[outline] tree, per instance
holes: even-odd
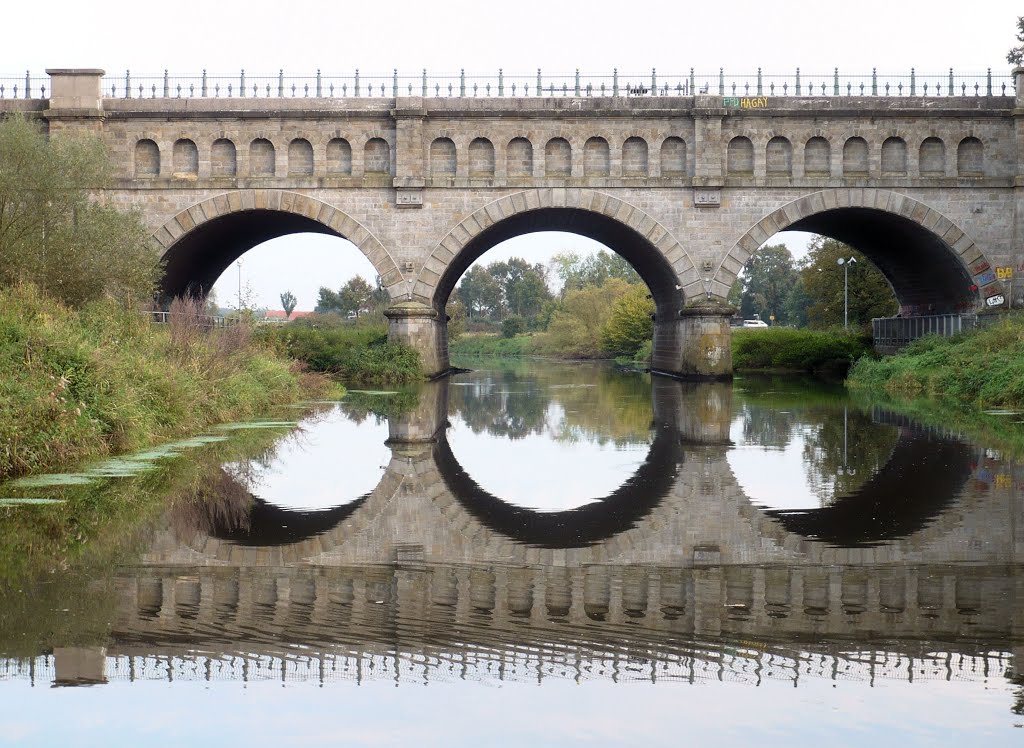
[[[340,312],[345,315],[354,314],[358,317],[369,310],[375,290],[362,276],[355,276],[344,284],[338,293]]]
[[[498,315],[500,311],[502,296],[501,288],[496,278],[480,265],[473,265],[463,277],[456,293],[457,298],[464,304],[469,318],[477,316],[494,317]]]
[[[297,300],[293,293],[289,290],[287,290],[280,295],[282,307],[286,315],[286,320],[289,319],[297,304]]]
[[[541,264],[531,265],[521,258],[513,257],[507,261],[493,263],[487,267],[487,271],[495,278],[501,288],[504,304],[512,315],[524,317],[534,317],[539,313],[544,302],[550,298],[550,292],[547,287],[545,267]]]
[[[1024,61],[1024,17],[1018,17],[1017,22],[1017,32],[1016,37],[1017,41],[1022,43],[1022,44],[1012,48],[1008,53],[1006,58],[1009,63],[1015,65],[1021,65]]]
[[[788,309],[786,303],[798,278],[791,254],[785,244],[763,246],[747,263],[742,272],[743,288],[740,307],[742,315],[747,318],[757,315],[766,321],[774,314],[777,323],[788,323]]]
[[[602,286],[608,279],[617,278],[632,284],[642,283],[640,277],[629,263],[618,254],[599,250],[596,254],[585,256],[569,251],[556,254],[549,263],[562,283],[561,292],[563,296],[568,290],[576,290],[589,286]]]
[[[849,324],[860,327],[869,325],[872,318],[890,316],[896,313],[898,305],[891,286],[883,275],[865,255],[836,240],[819,236],[812,241],[805,263],[800,272],[801,281],[810,302],[807,308],[808,321],[811,326],[822,327],[842,325],[844,320],[844,269],[837,260],[853,258],[857,261],[846,270],[848,284]]]
[[[340,313],[341,307],[341,302],[338,293],[326,287],[320,287],[318,294],[318,299],[314,311],[318,313]]]
[[[644,343],[652,338],[653,328],[652,315],[656,309],[645,284],[635,284],[616,299],[611,308],[610,314],[602,330],[601,336],[603,349],[614,355],[633,355]]]
[[[94,197],[94,191],[108,183],[110,168],[102,143],[61,133],[48,138],[37,126],[19,115],[0,120],[0,284],[11,284],[20,280],[34,283],[50,295],[75,307],[106,295],[136,301],[152,297],[160,271],[159,259],[149,243],[149,233],[137,214],[121,212],[104,203],[102,196]]]

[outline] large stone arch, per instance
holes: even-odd
[[[882,189],[865,188],[822,190],[794,200],[771,212],[739,238],[718,267],[707,291],[724,300],[744,264],[773,235],[787,229],[830,235],[866,253],[890,281],[905,315],[978,310],[987,307],[985,299],[1003,293],[1002,284],[995,279],[990,260],[963,229],[937,210],[920,201],[900,193]]]
[[[222,272],[242,254],[263,241],[292,233],[305,232],[331,234],[351,241],[371,263],[393,298],[402,286],[402,275],[393,257],[369,229],[349,215],[325,202],[291,191],[275,189],[244,189],[223,193],[206,199],[180,212],[161,226],[152,236],[165,264],[162,292],[168,297],[208,292]]]
[[[622,255],[635,267],[649,287],[659,308],[682,304],[681,288],[697,280],[698,274],[693,260],[672,233],[654,218],[635,206],[605,193],[588,189],[550,188],[513,193],[495,200],[477,210],[453,227],[433,250],[413,283],[410,299],[442,311],[455,284],[472,262],[500,241],[534,231],[566,230],[600,240],[597,229],[621,232],[615,238],[635,240],[637,248],[630,256]]]

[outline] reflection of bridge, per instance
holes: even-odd
[[[879,524],[860,524],[851,546],[831,546],[803,537],[801,525],[757,509],[738,487],[727,462],[732,389],[724,385],[693,385],[654,379],[655,443],[641,472],[662,470],[669,480],[647,484],[655,498],[634,503],[627,486],[584,514],[513,512],[471,482],[444,441],[448,388],[441,382],[425,389],[417,410],[390,420],[391,459],[376,490],[338,513],[338,524],[318,534],[274,535],[261,547],[257,526],[240,543],[231,524],[158,530],[138,567],[121,571],[108,585],[110,637],[91,647],[58,650],[55,657],[0,663],[0,675],[66,682],[150,678],[324,680],[378,678],[415,681],[449,679],[615,678],[625,680],[722,678],[754,683],[763,678],[978,678],[1005,672],[1008,653],[1024,639],[1024,578],[1016,561],[1022,548],[1013,470],[946,435],[923,433],[894,418],[905,429],[889,463],[899,465],[902,451],[930,444],[958,482],[944,489],[920,481],[887,498],[894,510],[865,497]],[[850,520],[842,500],[816,514],[827,528]],[[599,528],[581,538],[577,520]]]
[[[724,679],[756,684],[762,679],[829,678],[839,680],[914,679],[977,679],[1002,676],[1009,668],[1005,646],[1022,637],[1022,578],[1001,567],[712,567],[688,569],[638,566],[546,567],[502,566],[443,566],[404,560],[386,567],[141,568],[116,579],[119,602],[106,648],[57,650],[56,657],[0,662],[0,676],[76,682],[117,679],[214,680],[357,680],[379,678],[410,682],[453,679],[532,680],[547,678],[638,680]]]
[[[759,96],[756,110],[729,105],[739,100],[719,95],[543,98],[400,95],[396,87],[388,98],[271,97],[117,98],[102,96],[100,70],[54,70],[48,100],[0,100],[0,114],[24,110],[46,122],[50,130],[98,133],[114,156],[120,179],[106,194],[112,203],[141,209],[167,264],[166,293],[206,290],[238,256],[264,240],[305,230],[349,238],[372,263],[391,297],[391,335],[418,348],[429,374],[448,368],[445,306],[458,279],[475,259],[505,239],[533,231],[568,230],[603,242],[634,265],[650,288],[657,307],[653,368],[687,374],[725,374],[731,369],[722,304],[745,261],[779,230],[796,229],[830,235],[863,250],[890,280],[906,315],[992,309],[1006,302],[997,269],[1015,268],[1024,260],[1014,243],[1021,224],[1015,180],[1021,173],[1017,110],[1024,99],[1024,71],[1017,71],[1017,96]],[[692,301],[714,302],[695,310]]]

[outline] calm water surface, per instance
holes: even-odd
[[[1021,469],[1008,447],[976,443],[953,423],[927,426],[880,408],[857,405],[841,387],[791,379],[738,378],[734,384],[693,385],[594,365],[476,362],[474,371],[406,393],[353,392],[343,401],[282,410],[269,421],[217,429],[204,437],[57,476],[0,486],[0,743],[16,745],[420,745],[424,746],[677,745],[709,740],[726,745],[1018,745],[1024,738],[1024,590]]]

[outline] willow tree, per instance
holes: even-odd
[[[37,124],[20,115],[0,120],[0,285],[31,282],[53,297],[75,307],[109,295],[124,300],[144,301],[152,297],[159,275],[159,260],[139,215],[118,210],[104,202],[103,187],[109,183],[110,167],[103,145],[94,139],[63,134],[48,137]]]

